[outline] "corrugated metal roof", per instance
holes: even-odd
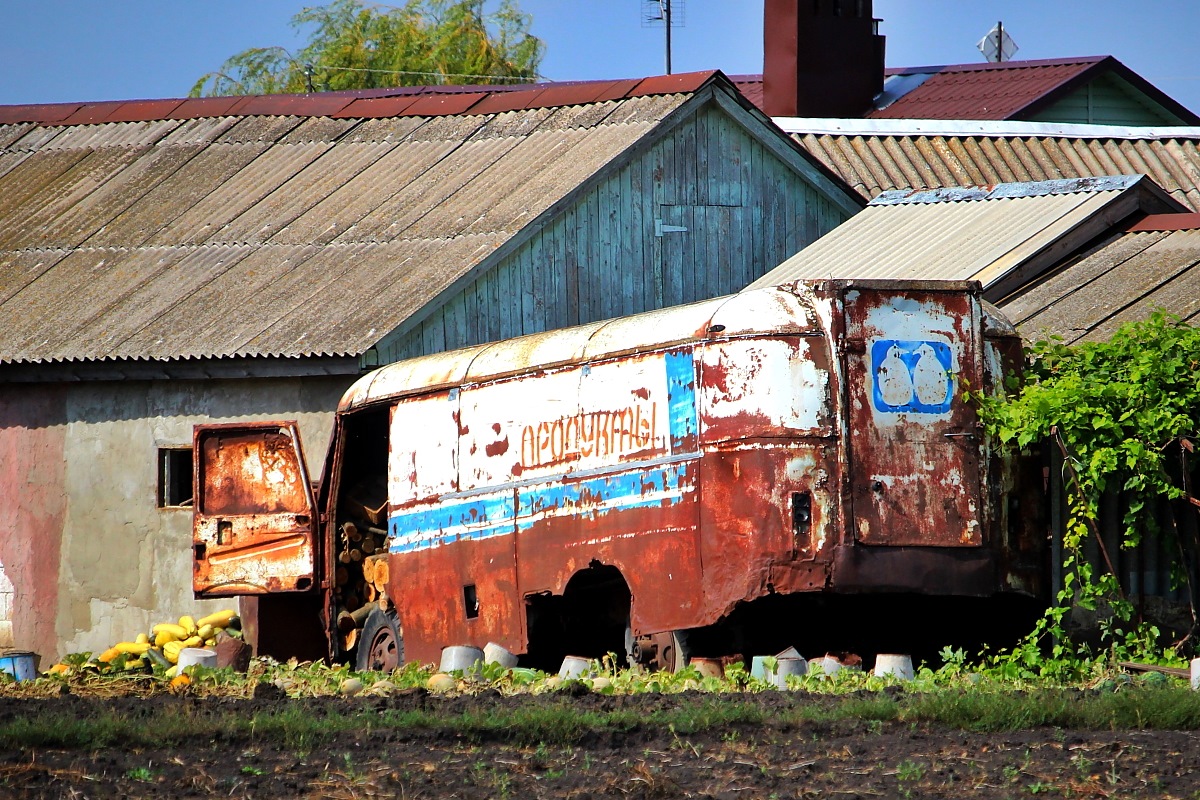
[[[361,354],[490,255],[527,224],[653,130],[704,86],[727,85],[707,74],[496,91],[490,113],[480,113],[479,92],[433,92],[427,96],[471,103],[471,113],[453,116],[437,103],[424,103],[436,116],[369,117],[297,116],[361,102],[429,98],[411,90],[373,98],[356,95],[216,103],[211,100],[0,109],[0,188],[0,358],[0,362]],[[127,121],[139,111],[171,117]],[[87,125],[57,125],[73,116]],[[593,102],[559,106],[586,96]]]
[[[1184,124],[1200,125],[1200,117],[1111,56],[1092,56],[1073,58],[891,68],[885,70],[884,90],[875,100],[875,109],[864,116],[880,119],[1008,120],[1023,115],[1032,115],[1063,98],[1080,87],[1104,76],[1114,76],[1130,86]],[[743,94],[761,109],[763,94],[762,75],[738,75],[731,78]]]
[[[225,116],[246,117],[329,117],[359,119],[368,117],[489,115],[508,111],[587,104],[607,100],[694,92],[718,74],[714,70],[616,81],[606,80],[507,85],[403,87],[297,95],[246,96],[0,106],[0,126],[29,122],[49,126],[74,126],[152,120],[182,120]]]
[[[1002,311],[1014,321],[1025,338],[1031,340],[1057,335],[1067,343],[1106,340],[1122,323],[1145,319],[1151,311],[1161,308],[1194,324],[1200,321],[1200,230],[1192,229],[1122,233],[1078,259],[1072,259],[1053,275],[1001,304]]]
[[[1200,211],[1200,129],[1188,128],[1120,129],[1102,133],[1068,131],[1068,135],[1045,136],[1037,124],[1006,123],[1003,132],[968,135],[937,134],[937,122],[913,121],[910,125],[926,129],[909,133],[868,132],[855,129],[856,120],[844,120],[845,133],[814,133],[797,131],[804,123],[789,124],[794,139],[867,199],[895,188],[928,188],[964,184],[983,184],[1125,174],[1145,174],[1187,207]],[[1022,133],[1026,125],[1039,130]]]
[[[1008,62],[1001,64],[974,64],[895,70],[885,80],[885,93],[890,81],[917,74],[929,76],[885,107],[869,112],[866,117],[881,118],[977,119],[1008,119],[1075,79],[1096,68],[1099,59],[1085,58],[1080,60]]]
[[[1130,176],[1112,179],[1005,185],[975,189],[957,188],[925,192],[897,191],[880,197],[861,212],[756,281],[749,289],[824,278],[927,280],[979,280],[986,288],[997,284],[1047,248],[1060,242],[1111,206],[1118,197],[1136,189],[1143,179]]]

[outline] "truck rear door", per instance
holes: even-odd
[[[982,542],[980,471],[981,446],[975,408],[961,399],[965,388],[982,386],[979,305],[971,289],[961,284],[955,289],[936,289],[927,284],[898,284],[902,288],[882,287],[847,288],[844,299],[846,334],[845,355],[849,414],[851,496],[855,540],[871,545],[979,546]]]
[[[193,445],[195,502],[193,523],[194,593],[199,598],[311,590],[314,585],[314,559],[315,503],[295,423],[266,422],[195,426]]]

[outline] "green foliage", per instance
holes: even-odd
[[[1038,342],[1029,353],[1030,363],[1024,382],[1010,398],[976,395],[987,430],[1002,443],[1022,448],[1043,440],[1063,453],[1069,515],[1064,536],[1064,586],[1057,603],[1027,641],[1002,660],[1011,671],[1069,678],[1091,670],[1094,654],[1069,646],[1061,624],[1067,605],[1102,611],[1102,633],[1111,657],[1162,660],[1155,628],[1128,625],[1133,610],[1122,594],[1116,576],[1107,570],[1096,571],[1081,553],[1087,537],[1096,535],[1100,499],[1105,490],[1120,490],[1125,501],[1122,547],[1133,548],[1147,531],[1172,536],[1173,531],[1158,531],[1151,511],[1159,498],[1176,499],[1183,494],[1177,459],[1182,444],[1195,435],[1200,414],[1200,330],[1160,311],[1146,320],[1121,326],[1107,342],[1066,346],[1059,340]],[[1039,644],[1052,640],[1048,659]]]
[[[365,4],[359,0],[335,0],[324,6],[307,7],[292,18],[292,27],[311,31],[308,43],[294,54],[281,47],[250,48],[229,58],[218,70],[202,76],[191,89],[190,96],[295,93],[441,84],[484,84],[528,82],[534,80],[545,46],[529,32],[531,16],[520,11],[515,0],[501,0],[495,12],[484,14],[484,0],[410,0],[399,7]]]

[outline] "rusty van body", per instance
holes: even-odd
[[[549,665],[565,651],[587,655],[614,651],[656,666],[677,666],[689,631],[696,649],[717,648],[717,636],[748,636],[755,607],[793,597],[872,594],[978,598],[1041,593],[1039,536],[1017,510],[1022,487],[1017,462],[992,452],[965,390],[997,391],[1004,373],[1020,365],[1020,341],[1011,325],[982,300],[975,283],[824,281],[772,288],[390,364],[361,378],[342,398],[320,487],[308,481],[296,429],[285,421],[196,428],[195,590],[198,596],[259,595],[262,628],[271,626],[266,610],[303,607],[320,616],[329,658],[357,658],[359,666],[435,661],[445,645],[494,643]]]

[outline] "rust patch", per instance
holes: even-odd
[[[509,449],[509,441],[507,437],[503,439],[492,443],[485,446],[485,453],[489,456],[498,456],[507,453]]]
[[[198,488],[193,524],[194,576],[195,595],[209,597],[314,589],[313,514],[314,502],[294,423],[261,423],[240,425],[197,426],[194,436],[195,481]]]

